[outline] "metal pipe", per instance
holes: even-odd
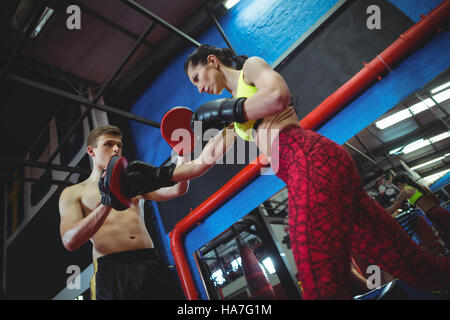
[[[29,86],[36,88],[61,97],[65,99],[73,101],[78,103],[82,105],[91,106],[92,108],[119,115],[128,119],[148,125],[156,128],[160,128],[160,124],[156,122],[143,117],[138,116],[129,112],[113,107],[103,104],[95,104],[91,101],[81,96],[73,94],[67,92],[44,84],[12,74],[7,75],[7,79]]]
[[[17,165],[21,165],[26,166],[40,168],[49,169],[57,171],[61,171],[75,173],[90,175],[90,171],[84,169],[59,165],[53,164],[49,164],[32,160],[16,158],[8,157],[0,157],[0,163],[5,163]]]
[[[153,21],[146,29],[142,34],[138,40],[134,45],[127,55],[116,69],[111,75],[105,84],[104,84],[95,97],[92,102],[94,103],[94,104],[98,102],[104,91],[118,75],[123,69],[137,50],[156,25]]]
[[[132,8],[141,14],[151,19],[165,28],[183,39],[191,44],[195,47],[201,46],[201,44],[180,30],[176,28],[161,18],[142,6],[136,2],[132,0],[119,0],[123,3],[129,7]]]
[[[255,178],[260,171],[265,156],[262,154],[242,170],[220,189],[207,199],[177,224],[169,235],[171,239],[171,247],[181,284],[188,299],[196,301],[199,297],[186,257],[183,244],[186,234],[215,209]],[[341,108],[345,106],[348,102],[370,86],[374,81],[388,70],[386,64],[375,58],[372,62],[329,97],[320,105],[299,122],[304,129],[311,129],[315,128]],[[438,6],[421,20],[407,31],[396,41],[379,55],[392,68],[436,34],[440,25],[445,24],[450,15],[450,1],[446,0]]]
[[[378,165],[377,161],[376,161],[368,156],[358,149],[352,145],[346,142],[343,144],[348,147],[363,157],[371,162],[375,165]]]
[[[233,53],[234,56],[238,56],[237,55],[229,40],[221,26],[215,16],[211,9],[207,6],[205,6],[205,11],[206,9],[207,13],[213,21],[216,27],[226,43]]]
[[[7,75],[12,64],[17,55],[21,52],[25,45],[26,41],[32,30],[38,22],[45,8],[47,2],[46,0],[42,0],[34,11],[31,17],[30,21],[25,30],[22,34],[20,39],[15,48],[12,54],[4,68],[2,72],[4,77]]]
[[[102,87],[93,100],[91,105],[89,105],[79,118],[75,122],[69,131],[60,142],[59,144],[47,161],[49,165],[59,153],[63,146],[74,133],[75,131],[85,118],[91,111],[92,107],[97,104],[98,100],[101,98],[104,91],[109,85],[117,76],[125,66],[151,31],[152,31],[156,24],[152,22],[146,29],[142,34],[138,41],[135,43],[127,55],[116,69],[111,75],[107,81]]]
[[[9,176],[5,177],[0,177],[0,181],[12,181],[14,180],[23,182],[42,183],[54,185],[63,186],[69,186],[73,185],[73,183],[69,181],[63,180],[57,180],[45,179],[47,180],[41,179],[31,178],[12,176]]]

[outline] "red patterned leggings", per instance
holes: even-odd
[[[272,161],[278,162],[279,168],[276,174],[287,184],[291,243],[303,291],[303,299],[350,299],[351,251],[355,251],[370,263],[400,279],[416,289],[437,290],[450,289],[450,259],[430,255],[417,246],[404,230],[377,202],[366,194],[352,158],[341,146],[313,131],[291,126],[279,132],[279,141],[272,146]]]

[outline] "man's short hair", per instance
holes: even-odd
[[[112,125],[105,125],[92,129],[87,138],[87,146],[97,147],[97,143],[98,139],[101,135],[109,134],[111,135],[120,136],[120,138],[122,138],[122,134],[121,130],[117,127]]]

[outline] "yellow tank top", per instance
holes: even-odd
[[[251,130],[257,120],[250,120],[243,123],[234,122],[234,128],[237,134],[243,139],[247,141],[253,141]],[[243,70],[241,70],[239,77],[237,89],[236,93],[235,98],[245,97],[247,98],[252,96],[258,91],[256,87],[249,85],[244,82],[243,75]]]
[[[406,200],[412,205],[416,205],[415,204],[419,198],[421,198],[423,195],[424,194],[416,189],[415,194],[414,192],[413,196]],[[405,188],[414,188],[410,186],[409,186],[405,186]]]

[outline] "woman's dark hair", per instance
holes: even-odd
[[[186,73],[189,66],[191,63],[194,67],[200,63],[203,64],[207,64],[207,57],[212,54],[218,57],[218,58],[224,65],[238,70],[242,69],[244,62],[249,57],[244,55],[236,56],[234,55],[232,50],[228,48],[220,48],[204,44],[202,44],[193,52],[189,55],[184,64],[184,68]]]
[[[402,172],[394,177],[392,180],[392,182],[396,185],[399,183],[406,183],[406,184],[415,188],[421,192],[426,195],[430,195],[430,191],[425,188],[419,184],[414,181],[407,173]]]

